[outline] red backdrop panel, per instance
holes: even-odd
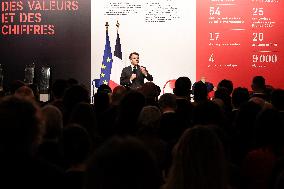
[[[206,1],[197,1],[197,75],[197,80],[204,76],[215,85],[222,79],[226,78],[233,81],[234,87],[241,86],[250,88],[252,77],[256,75],[261,75],[265,77],[268,84],[278,88],[284,88],[284,55],[283,51],[284,39],[284,1],[276,0],[210,0]]]

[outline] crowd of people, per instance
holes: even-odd
[[[94,95],[92,104],[89,90],[75,80],[58,79],[51,85],[51,100],[44,103],[39,101],[37,86],[30,86],[20,81],[16,81],[11,85],[9,95],[0,97],[0,154],[2,175],[0,184],[2,188],[11,188],[22,187],[31,189],[35,188],[102,189],[168,189],[279,189],[284,187],[284,90],[268,87],[263,76],[255,76],[252,80],[251,89],[233,86],[233,82],[226,79],[219,82],[212,98],[208,97],[208,86],[202,81],[197,81],[193,86],[189,77],[180,77],[176,80],[174,89],[172,93],[161,94],[159,87],[152,82],[146,82],[136,89],[118,86],[112,90],[108,85],[101,85]]]

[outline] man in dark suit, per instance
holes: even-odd
[[[145,67],[137,65],[139,64],[139,54],[136,52],[134,52],[130,54],[129,57],[131,64],[130,66],[124,68],[122,71],[120,79],[120,85],[127,86],[125,87],[129,87],[132,89],[136,89],[140,87],[144,84],[144,78],[145,78],[149,81],[153,81],[153,79],[152,75],[149,74]]]

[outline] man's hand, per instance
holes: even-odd
[[[130,81],[132,81],[136,78],[136,74],[132,74],[130,78]]]
[[[147,76],[148,73],[145,67],[141,66],[140,65],[140,69],[143,75]]]

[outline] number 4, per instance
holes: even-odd
[[[214,60],[214,54],[213,53],[210,55],[209,62],[213,62],[212,63],[216,60]]]

